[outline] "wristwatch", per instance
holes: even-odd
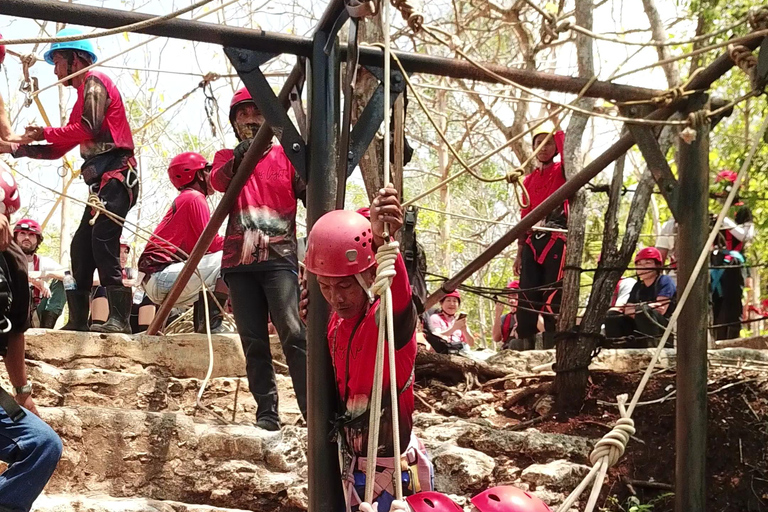
[[[14,391],[16,396],[23,395],[31,395],[32,393],[32,385],[29,383],[25,385],[20,387],[14,387]]]

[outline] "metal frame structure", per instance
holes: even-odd
[[[177,19],[169,20],[138,31],[147,34],[223,45],[225,52],[267,120],[257,134],[168,297],[160,307],[148,333],[158,333],[173,304],[229,212],[263,151],[275,135],[307,184],[308,228],[325,212],[335,208],[345,180],[371,142],[383,118],[382,108],[383,88],[379,87],[356,125],[347,133],[340,133],[340,63],[346,59],[364,66],[382,81],[383,55],[382,49],[338,44],[337,32],[349,17],[343,0],[331,0],[311,38]],[[707,226],[706,209],[708,158],[708,142],[706,136],[681,150],[680,185],[676,181],[658,145],[658,131],[646,126],[630,126],[617,142],[578,173],[429,298],[428,307],[457,286],[637,143],[680,225],[681,280],[684,284],[692,271],[685,262],[694,262],[704,243]],[[677,511],[704,510],[704,471],[706,436],[706,350],[706,278],[700,275],[691,300],[682,311],[678,360]],[[308,348],[308,439],[309,511],[320,512],[344,509],[335,444],[328,438],[335,392],[325,329],[329,311],[315,279],[309,275]],[[45,0],[1,0],[1,15],[49,20],[102,28],[113,28],[149,19],[152,15]],[[497,79],[467,61],[396,52],[407,73],[423,73],[496,83]],[[527,87],[577,94],[583,89],[588,79],[526,71],[483,62],[495,74]],[[665,91],[595,81],[585,95],[621,101],[650,100]],[[276,97],[259,66],[280,53],[295,54],[299,59]],[[638,106],[622,110],[624,115],[664,121],[677,112],[700,109],[704,98],[693,94],[649,113]],[[692,79],[688,90],[705,90],[735,64],[725,53]],[[296,127],[285,113],[292,103],[300,102],[299,92],[305,80],[308,88],[308,126]],[[393,102],[405,88],[400,71],[393,73]],[[743,44],[753,50],[764,40],[763,36],[756,36]],[[340,150],[348,153],[345,159],[338,155]],[[692,213],[678,217],[680,211]]]

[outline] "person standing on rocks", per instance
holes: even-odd
[[[270,347],[268,327],[270,317],[277,331],[289,369],[301,414],[306,418],[306,330],[299,316],[299,291],[296,225],[297,199],[305,201],[306,187],[279,144],[268,148],[254,168],[230,212],[223,249],[222,273],[229,288],[234,317],[243,347],[250,390],[258,406],[256,426],[271,431],[280,430],[277,389]],[[214,158],[211,181],[214,190],[225,192],[264,119],[246,88],[240,88],[230,102],[230,121],[240,143],[233,149],[219,149]]]
[[[25,332],[29,326],[30,312],[30,297],[27,272],[27,259],[19,246],[14,240],[9,218],[20,206],[18,190],[10,169],[0,161],[0,188],[3,198],[0,204],[0,273],[3,277],[0,284],[0,350],[14,393],[13,397],[0,387],[0,460],[8,464],[8,468],[0,475],[0,511],[28,512],[54,472],[62,453],[62,442],[55,432],[37,416],[37,409],[32,396],[32,388],[27,379],[25,360]]]
[[[90,70],[65,81],[64,85],[76,88],[77,98],[66,127],[48,127],[28,126],[22,138],[22,145],[12,153],[15,158],[23,157],[51,160],[60,158],[79,144],[82,158],[81,176],[89,187],[93,198],[105,209],[123,219],[135,203],[139,188],[133,140],[121,94],[111,79],[100,71]],[[104,324],[91,326],[91,331],[107,333],[121,332],[130,334],[131,290],[123,286],[120,262],[120,238],[123,224],[87,205],[71,243],[72,269],[77,288],[66,292],[70,320],[62,329],[88,332],[89,300],[94,271],[98,268],[101,284],[106,287],[110,310],[108,319]],[[45,61],[54,66],[54,72],[60,80],[96,62],[97,56],[89,39],[53,44],[45,54]],[[82,35],[81,29],[65,28],[56,34],[61,37]],[[37,141],[46,141],[48,144],[31,144]]]
[[[379,191],[370,208],[370,221],[358,212],[338,210],[327,213],[318,219],[310,231],[305,262],[307,272],[315,274],[323,296],[332,309],[327,335],[339,401],[336,424],[348,511],[356,511],[363,499],[366,478],[375,478],[375,499],[379,512],[388,512],[394,499],[393,470],[395,463],[407,469],[403,471],[403,489],[407,495],[423,490],[431,490],[433,470],[423,445],[412,433],[414,405],[413,380],[417,348],[416,337],[417,314],[403,256],[398,254],[395,264],[396,273],[391,283],[394,332],[397,398],[390,396],[388,357],[384,355],[382,410],[373,412],[381,415],[376,475],[365,475],[370,409],[378,335],[379,300],[371,295],[370,289],[376,274],[375,251],[384,244],[385,223],[389,225],[389,234],[394,235],[404,222],[397,192],[391,184]],[[398,401],[400,454],[394,453],[391,405],[393,399]]]

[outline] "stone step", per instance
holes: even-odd
[[[28,377],[33,384],[33,394],[37,405],[50,407],[79,406],[108,407],[126,410],[131,409],[153,412],[181,412],[187,415],[211,419],[211,415],[196,409],[196,397],[203,380],[195,379],[180,379],[166,376],[155,369],[134,368],[132,372],[119,372],[97,368],[59,369],[44,362],[27,361]],[[233,422],[233,411],[236,407],[235,422],[255,422],[256,404],[249,390],[246,378],[217,377],[209,381],[202,399],[202,404]],[[293,424],[301,417],[290,377],[277,374],[276,379],[279,394],[281,419],[284,424]],[[11,389],[3,368],[0,364],[0,386]]]
[[[100,495],[80,495],[44,494],[38,498],[32,508],[32,512],[246,512],[239,509],[223,508],[204,505],[189,504],[171,501],[164,501],[139,498],[117,498]]]
[[[90,333],[39,329],[31,329],[26,333],[27,358],[48,363],[61,369],[101,368],[109,370],[134,372],[142,368],[155,368],[164,374],[178,378],[204,378],[208,369],[208,338],[201,334],[183,334],[167,336],[158,336]],[[213,377],[236,377],[245,376],[245,364],[241,343],[237,334],[221,334],[212,336],[214,355]],[[270,339],[273,355],[278,370],[284,369],[285,360],[277,337],[273,335]]]
[[[61,436],[64,446],[62,459],[47,488],[48,493],[97,493],[118,498],[142,498],[263,511],[291,511],[306,508],[306,429],[298,427],[284,427],[282,432],[267,432],[250,426],[238,425],[227,426],[195,422],[194,418],[182,414],[146,412],[90,407],[62,407],[58,408],[40,408],[41,415]]]

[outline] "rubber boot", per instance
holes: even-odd
[[[69,311],[69,320],[60,330],[89,332],[88,319],[90,312],[90,292],[87,290],[67,290],[66,294]]]
[[[278,397],[276,392],[264,395],[253,395],[257,404],[257,420],[254,426],[269,431],[277,431],[281,428],[278,412]]]
[[[53,329],[57,320],[59,315],[47,310],[45,310],[40,313],[40,328],[49,329]]]
[[[107,296],[109,303],[109,318],[104,324],[98,325],[92,325],[90,330],[93,332],[110,333],[122,333],[131,334],[130,317],[133,295],[131,288],[120,285],[114,286],[107,286]]]
[[[223,314],[212,297],[215,296],[219,303],[223,306],[226,302],[228,295],[223,293],[215,293],[212,295],[209,292],[208,299],[208,304],[211,334],[223,332]],[[193,320],[195,333],[206,334],[205,311],[205,304],[202,290],[198,296],[198,300],[194,303],[193,310]]]
[[[535,348],[535,336],[529,336],[531,337],[527,337],[520,340],[520,351],[534,350]]]
[[[555,333],[551,332],[544,332],[543,335],[542,346],[544,350],[554,349],[556,345]]]

